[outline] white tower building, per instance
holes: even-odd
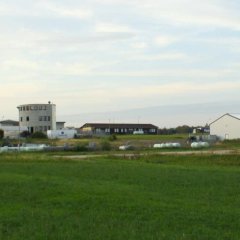
[[[29,132],[32,133],[39,131],[42,132],[47,132],[47,130],[56,130],[56,106],[55,104],[51,104],[51,102],[48,102],[48,104],[28,104],[20,105],[17,107],[19,111],[19,125],[25,127],[27,127]]]

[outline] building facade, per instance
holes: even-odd
[[[229,139],[229,140],[236,139],[240,139],[240,114],[231,114],[227,113],[214,121],[210,124],[210,133],[211,135],[215,135],[222,140]]]
[[[28,104],[20,105],[17,107],[19,111],[19,125],[25,127],[27,127],[29,132],[31,133],[38,132],[47,132],[47,130],[56,130],[56,105],[49,102],[48,104]]]
[[[134,132],[145,134],[157,134],[158,128],[158,127],[151,124],[131,124],[111,123],[85,123],[80,129],[80,131],[83,133],[96,134],[134,134]]]

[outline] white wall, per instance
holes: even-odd
[[[228,115],[226,114],[214,122],[210,124],[210,134],[212,135],[216,135],[222,140],[227,139],[231,140],[232,139],[240,139],[240,120],[230,115]]]
[[[47,131],[47,135],[49,139],[58,139],[56,138],[65,139],[69,139],[74,138],[74,135],[78,133],[77,132],[75,129],[63,129],[59,130],[49,130]]]

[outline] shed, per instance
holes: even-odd
[[[227,113],[225,114],[214,121],[210,124],[210,134],[218,136],[221,140],[230,139],[228,140],[236,139],[240,139],[240,114],[233,114]]]

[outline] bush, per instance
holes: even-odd
[[[105,140],[104,140],[100,143],[101,149],[101,150],[106,151],[112,150],[111,149],[111,145],[109,141]]]
[[[75,146],[76,151],[83,152],[88,150],[87,146],[85,145],[87,144],[80,144]]]
[[[1,128],[0,130],[0,139],[3,139],[4,135],[4,132]]]
[[[115,134],[111,134],[113,135],[110,135],[108,139],[110,140],[108,141],[113,141],[117,140],[117,136]]]
[[[25,138],[29,137],[31,135],[28,131],[24,131],[20,133],[20,137]]]
[[[47,135],[45,133],[41,132],[34,132],[31,136],[32,138],[45,139],[47,138]]]

